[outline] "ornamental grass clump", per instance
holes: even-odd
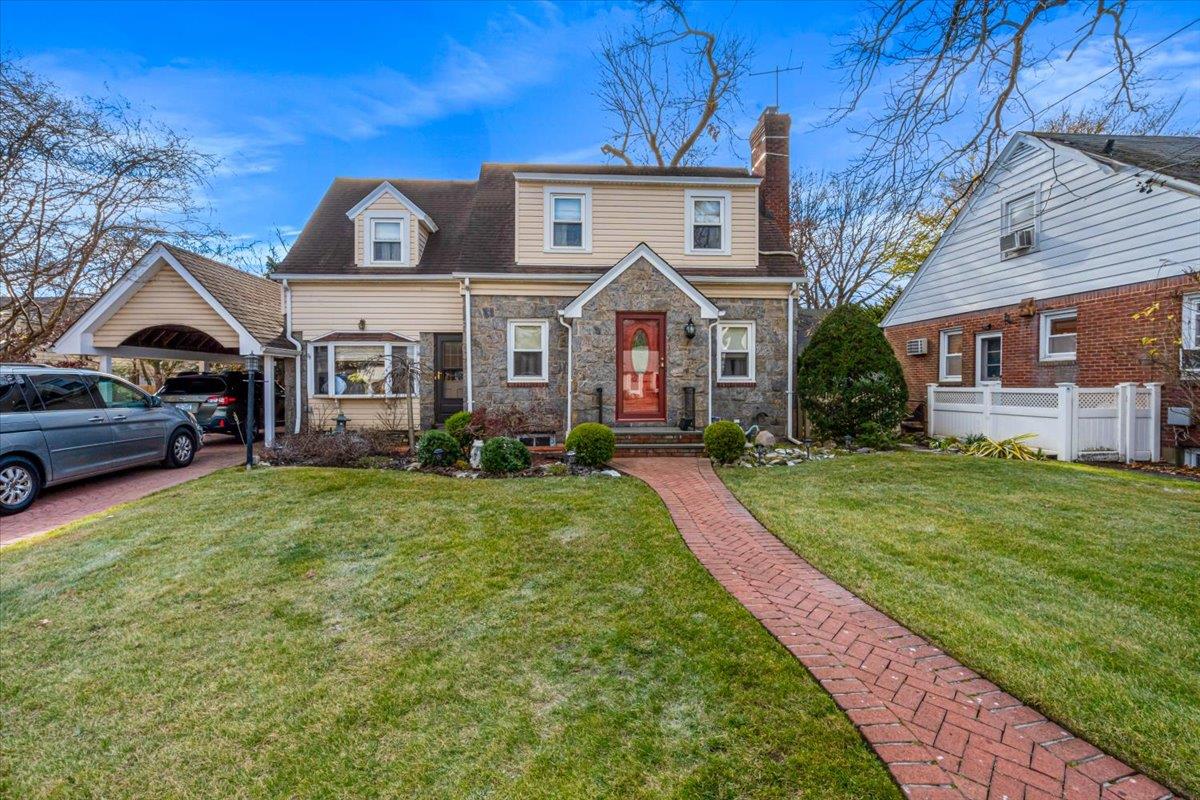
[[[456,439],[444,431],[433,429],[423,434],[417,444],[416,453],[418,463],[424,467],[448,467],[453,465],[461,456],[462,451]]]
[[[908,392],[901,367],[882,331],[865,311],[852,304],[833,309],[823,320],[797,361],[796,389],[800,403],[820,438],[840,440],[847,436],[857,437],[868,423],[874,423],[884,430],[894,430],[907,413]]]
[[[532,462],[532,457],[528,448],[518,440],[506,437],[495,437],[486,441],[481,451],[481,466],[484,472],[495,474],[506,474],[521,471],[528,468]]]
[[[703,436],[704,445],[709,457],[722,464],[729,464],[741,457],[745,450],[746,444],[746,434],[737,423],[727,420],[714,422],[706,427]]]
[[[611,428],[600,423],[589,422],[577,425],[568,435],[565,442],[566,450],[575,452],[575,462],[584,466],[595,467],[602,466],[612,459],[615,452],[615,435]]]

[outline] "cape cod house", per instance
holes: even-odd
[[[970,424],[971,413],[957,409],[1009,402],[1010,432],[1040,424],[1032,415],[1052,412],[1059,399],[1027,390],[1041,387],[1062,391],[1060,425],[1075,428],[1072,453],[1113,450],[1129,458],[1200,461],[1200,409],[1194,408],[1200,363],[1200,138],[1022,133],[1014,137],[881,323],[905,371],[915,411],[926,417],[941,396],[959,408],[945,411],[941,421]],[[1109,402],[1116,421],[1128,404],[1130,420],[1121,436],[1135,437],[1131,425],[1142,424],[1141,444],[1107,446],[1101,419]],[[953,387],[990,388],[1004,391],[966,392]],[[1065,404],[1072,398],[1076,412],[1076,420]],[[1015,406],[1046,409],[1021,412]]]
[[[804,273],[789,243],[789,116],[768,107],[750,135],[751,168],[669,168],[485,163],[471,181],[386,178],[334,180],[272,278],[278,295],[256,312],[224,302],[189,271],[189,263],[211,274],[213,263],[161,245],[59,342],[59,350],[111,357],[132,343],[142,355],[165,341],[178,354],[190,329],[202,334],[191,339],[279,365],[287,387],[289,430],[344,417],[351,427],[381,425],[407,416],[406,380],[398,382],[396,364],[415,363],[414,412],[421,429],[439,424],[458,409],[518,408],[533,433],[558,440],[574,425],[589,420],[651,434],[727,417],[772,430],[780,439],[793,432],[792,374],[796,350],[808,327],[796,299]],[[157,292],[157,307],[173,311],[169,320],[117,312],[145,292]],[[179,335],[155,338],[154,330],[169,322]],[[253,279],[256,298],[265,281]],[[117,316],[124,327],[108,331]]]

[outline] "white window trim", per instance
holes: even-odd
[[[975,341],[975,369],[976,383],[990,383],[997,382],[1001,379],[985,379],[983,376],[983,350],[981,346],[981,340],[989,338],[995,338],[1000,340],[1001,356],[1001,375],[1003,370],[1003,336],[1002,332],[996,331],[985,331],[976,334]]]
[[[717,326],[717,366],[719,383],[739,383],[752,384],[756,382],[756,323],[752,320],[739,321],[733,320],[720,322]],[[748,327],[748,376],[725,376],[723,372],[723,356],[726,352],[722,345],[722,334],[724,330],[731,327]]]
[[[592,191],[590,187],[546,186],[543,191],[544,229],[543,252],[592,253]],[[581,197],[582,238],[580,247],[558,246],[553,245],[553,201],[555,197]]]
[[[397,266],[408,267],[411,262],[411,249],[412,223],[411,214],[405,211],[372,211],[363,213],[363,240],[364,244],[363,261],[364,266]],[[374,226],[376,222],[401,222],[403,227],[401,243],[401,249],[402,257],[400,261],[376,261],[373,256]]]
[[[1010,205],[1031,195],[1033,199],[1033,218],[1032,222],[1034,231],[1033,246],[1021,252],[1002,254],[1002,258],[1008,258],[1017,257],[1038,250],[1042,236],[1041,222],[1042,218],[1041,210],[1041,190],[1039,185],[1029,189],[1024,189],[1010,194],[1001,200],[1000,213],[1001,236],[1011,233],[1008,210]]]
[[[731,192],[726,191],[685,190],[684,195],[684,248],[686,254],[701,256],[729,256],[731,252]],[[694,239],[693,235],[695,200],[709,200],[716,199],[722,201],[722,249],[698,249],[693,246]]]
[[[515,319],[508,321],[506,346],[507,360],[507,380],[511,383],[546,383],[548,379],[549,345],[549,324],[547,320],[531,319]],[[542,355],[540,376],[515,376],[514,371],[514,330],[517,325],[524,326],[537,326],[541,328],[542,336],[542,344],[541,351]]]
[[[939,331],[938,355],[939,373],[939,382],[949,382],[962,383],[962,338],[963,329],[958,327],[944,329]],[[956,354],[960,356],[960,373],[957,375],[949,375],[946,371],[946,358],[947,354],[946,343],[948,336],[954,334],[960,334],[960,351]]]
[[[1071,308],[1041,312],[1039,324],[1039,359],[1043,362],[1071,362],[1076,360],[1078,349],[1078,323],[1076,335],[1076,350],[1070,353],[1059,353],[1053,354],[1049,352],[1049,342],[1051,322],[1057,319],[1074,318],[1078,321],[1077,309]]]
[[[418,361],[420,356],[419,344],[385,343],[374,341],[350,341],[322,342],[321,341],[307,343],[308,376],[307,381],[308,394],[310,398],[345,400],[405,398],[407,394],[393,392],[391,387],[393,350],[409,349],[409,360]],[[381,395],[371,393],[359,395],[325,393],[317,394],[316,389],[314,350],[318,347],[326,347],[326,368],[331,386],[335,372],[336,347],[383,347],[386,379],[387,384],[385,393]],[[413,376],[413,397],[420,396],[420,378],[418,374]]]
[[[1200,350],[1200,337],[1197,333],[1196,319],[1200,314],[1200,293],[1187,294],[1182,297],[1181,318],[1180,359],[1180,371],[1190,377],[1200,372],[1197,368],[1185,368],[1184,363],[1184,350]]]

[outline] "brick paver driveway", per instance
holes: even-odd
[[[816,677],[879,755],[909,798],[930,800],[1118,800],[1156,800],[1173,797],[1168,790],[1057,725],[874,608],[814,568],[766,530],[725,487],[705,459],[693,458],[619,459],[617,468],[646,482],[661,496],[688,546],[705,567]]]
[[[182,469],[167,469],[157,465],[136,468],[46,489],[30,509],[21,514],[0,518],[0,546],[47,531],[118,504],[138,499],[150,493],[206,475],[218,469],[244,461],[245,455],[244,445],[232,437],[210,435],[205,438],[205,445],[198,453],[192,464]]]

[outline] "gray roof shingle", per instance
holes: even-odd
[[[1086,153],[1195,183],[1200,183],[1200,136],[1155,136],[1100,134],[1076,134],[1041,132],[1031,132],[1034,137],[1074,148]]]

